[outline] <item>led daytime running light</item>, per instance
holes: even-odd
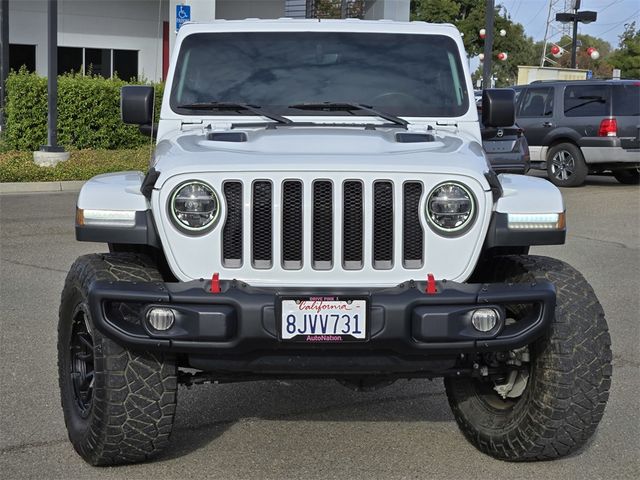
[[[561,213],[529,214],[522,214],[508,213],[508,228],[515,230],[559,230],[565,228],[565,212]]]
[[[83,209],[77,208],[76,215],[76,223],[79,225],[126,227],[131,227],[135,226],[135,217],[136,211],[122,210],[111,210]]]

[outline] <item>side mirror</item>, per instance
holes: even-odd
[[[482,122],[485,127],[507,127],[512,126],[515,122],[515,91],[512,89],[484,89],[482,96]]]
[[[150,86],[137,86],[125,86],[121,88],[121,117],[123,122],[127,124],[142,125],[148,125],[152,124],[153,116],[154,88]]]

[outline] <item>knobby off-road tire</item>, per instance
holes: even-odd
[[[470,378],[453,378],[445,380],[446,392],[457,423],[468,440],[483,452],[499,459],[513,461],[528,461],[552,459],[565,456],[579,449],[594,433],[603,414],[608,397],[612,374],[610,340],[603,310],[592,288],[578,271],[565,263],[554,259],[536,256],[506,256],[497,258],[490,266],[491,272],[485,275],[487,281],[526,282],[545,280],[552,282],[557,290],[557,302],[553,324],[549,332],[529,347],[531,359],[528,383],[522,395],[513,401],[505,402],[495,393],[495,399],[491,399],[492,389],[480,386],[482,381]]]
[[[156,353],[130,351],[100,334],[93,326],[87,303],[87,292],[92,282],[98,280],[139,281],[163,281],[147,256],[123,253],[80,256],[69,271],[62,294],[59,316],[58,339],[58,365],[62,407],[70,441],[82,458],[92,465],[112,465],[144,461],[161,451],[168,443],[173,423],[177,397],[177,372],[174,360]]]

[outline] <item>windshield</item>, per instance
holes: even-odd
[[[315,110],[311,112],[290,107],[306,103],[343,102],[366,105],[397,116],[458,117],[468,110],[467,88],[458,50],[454,39],[440,35],[423,35],[327,32],[240,32],[191,34],[183,41],[172,86],[170,105],[175,112],[188,115],[203,115],[203,109],[184,108],[197,103],[232,102],[256,106],[268,111],[289,116],[298,115],[359,115],[358,111]],[[251,115],[246,110],[212,109],[206,115]]]

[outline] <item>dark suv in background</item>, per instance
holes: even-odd
[[[583,185],[587,173],[599,174],[610,170],[617,180],[626,184],[638,184],[640,179],[640,81],[628,80],[616,81],[542,81],[523,86],[516,86],[516,122],[523,129],[529,145],[532,169],[546,169],[550,180],[558,186],[569,187]]]

